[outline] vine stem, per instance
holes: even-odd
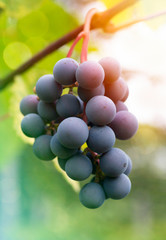
[[[14,77],[24,72],[30,68],[45,57],[61,47],[76,38],[79,33],[83,30],[83,24],[72,31],[68,33],[56,41],[47,46],[46,48],[36,54],[26,62],[24,63],[12,72],[3,78],[0,79],[0,89],[4,88],[9,84],[14,81]],[[92,20],[91,27],[89,28],[94,29],[101,28],[109,22],[113,17],[121,12],[125,9],[131,6],[139,1],[140,0],[124,0],[123,2],[119,3],[112,8],[108,9],[105,11],[98,13],[95,14]]]
[[[70,49],[69,50],[68,54],[67,55],[68,58],[71,57],[71,56],[73,52],[74,48],[80,39],[84,37],[84,32],[83,31],[79,33],[73,43]]]

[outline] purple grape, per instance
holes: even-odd
[[[100,95],[104,95],[105,91],[105,88],[103,84],[102,84],[96,88],[89,90],[85,89],[81,87],[78,87],[78,93],[79,97],[83,100],[81,101],[87,102],[92,98],[95,96]]]
[[[127,168],[124,173],[125,175],[129,175],[132,169],[132,162],[129,156],[127,154],[128,164]]]
[[[76,78],[78,82],[80,87],[87,89],[92,89],[96,88],[101,85],[104,80],[104,71],[101,65],[98,63],[94,61],[87,61],[82,63],[81,63],[79,67],[77,69],[76,74]]]
[[[96,125],[106,125],[111,122],[114,118],[116,113],[116,109],[115,105],[112,100],[107,97],[103,96],[96,96],[89,100],[86,106],[86,114],[89,121]]]
[[[60,117],[59,116],[57,113],[56,108],[56,104],[54,103],[47,103],[43,101],[39,101],[38,107],[37,111],[38,109],[38,113],[44,120],[51,121],[56,120]]]
[[[113,130],[117,138],[121,140],[126,140],[132,137],[136,132],[138,128],[138,122],[135,116],[131,113],[127,111],[118,111],[113,121],[109,125]]]
[[[128,111],[128,109],[126,105],[121,101],[117,101],[116,106],[116,112],[123,111]]]

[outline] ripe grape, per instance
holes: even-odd
[[[127,154],[128,164],[127,168],[124,173],[124,174],[129,175],[132,169],[132,162],[129,156]]]
[[[101,156],[100,161],[100,165],[101,169],[107,176],[112,177],[116,177],[120,175],[122,173],[127,169],[128,160],[127,158],[127,154],[120,149],[118,148],[112,148],[112,149]]]
[[[77,69],[76,74],[76,78],[78,82],[80,87],[87,89],[92,89],[96,88],[100,85],[101,85],[104,79],[104,71],[101,65],[98,63],[94,61],[88,61],[81,63],[79,67]]]
[[[93,97],[99,95],[104,95],[105,91],[105,88],[103,84],[100,85],[96,88],[90,90],[82,88],[83,87],[78,87],[78,93],[79,97],[83,100],[81,101],[87,102]]]
[[[27,115],[22,119],[21,126],[21,128],[24,134],[29,137],[33,137],[35,138],[43,134],[44,134],[45,128],[44,122],[40,116],[34,113],[31,113]]]
[[[20,110],[24,116],[25,115],[26,115],[30,113],[37,113],[37,106],[39,101],[38,100],[36,95],[29,95],[25,97],[21,100],[20,105]]]
[[[56,104],[56,108],[57,112],[59,115],[60,116],[64,118],[75,116],[80,113],[81,109],[80,103],[78,99],[78,98],[71,94],[66,94],[62,96],[58,99],[58,100]]]
[[[115,104],[118,100],[124,99],[123,98],[125,95],[127,89],[127,85],[123,78],[120,77],[119,79],[111,84],[105,86],[105,96],[109,97]]]
[[[53,75],[49,74],[47,75],[45,75],[40,78],[39,79],[36,84],[36,92],[40,99],[46,102],[53,102],[59,98],[61,96],[62,92],[62,88],[61,84],[57,83],[54,78]]]
[[[128,85],[125,92],[125,93],[122,99],[121,100],[121,101],[125,102],[127,99],[129,95],[129,90]]]
[[[111,149],[115,142],[115,135],[111,128],[110,128],[107,126],[94,126],[90,129],[89,134],[89,136],[87,142],[88,147],[93,151],[98,153],[102,153],[106,152]]]
[[[117,138],[121,140],[126,140],[132,137],[136,132],[138,128],[138,122],[135,116],[131,113],[127,111],[121,111],[117,112],[115,117],[114,119],[109,126],[112,128]]]
[[[79,197],[80,201],[84,206],[88,208],[93,209],[100,207],[104,202],[105,198],[105,194],[103,190],[103,189],[100,184],[94,182],[90,182],[83,186],[83,187],[80,192]]]
[[[116,59],[109,57],[105,57],[103,58],[99,61],[99,64],[103,67],[105,74],[105,76],[104,83],[109,84],[115,81],[120,77],[121,71],[121,67],[119,63]]]
[[[68,148],[70,148],[72,149],[81,147],[86,141],[88,138],[89,132],[88,127],[84,121],[76,117],[69,117],[62,121],[59,126],[57,132],[58,136],[58,140],[59,140],[61,144]]]
[[[63,159],[58,157],[58,163],[61,169],[65,171],[65,165],[68,159],[69,158]]]
[[[125,174],[121,174],[119,177],[113,178],[108,178],[110,177],[105,178],[103,182],[103,186],[105,193],[108,198],[117,199],[121,199],[128,195],[131,189],[131,184],[130,180]]]
[[[117,101],[116,106],[115,104],[116,108],[116,112],[123,111],[128,111],[128,109],[126,105],[121,101]]]
[[[79,96],[76,96],[79,101],[80,106],[80,110],[79,114],[82,114],[84,110],[84,103],[80,98]]]
[[[38,108],[37,107],[38,113],[43,119],[49,121],[56,120],[60,117],[59,116],[57,113],[56,108],[56,104],[54,103],[47,103],[43,101],[39,101]]]
[[[34,153],[39,159],[44,160],[51,160],[55,158],[55,157],[50,148],[50,143],[52,136],[46,135],[42,135],[38,137],[35,140],[35,141],[33,145],[33,151]]]
[[[86,106],[86,114],[89,121],[96,125],[106,125],[112,121],[114,119],[116,112],[115,104],[112,101],[112,100],[105,96],[96,96],[89,100]]]
[[[67,174],[71,179],[79,181],[85,180],[87,178],[91,175],[93,167],[92,168],[92,164],[89,158],[84,155],[80,153],[78,153],[68,159],[65,166],[65,170]]]
[[[65,159],[70,157],[77,152],[77,149],[69,149],[65,147],[58,141],[57,134],[55,134],[52,138],[50,144],[51,149],[54,154],[59,157]]]
[[[74,59],[70,58],[64,58],[60,60],[55,64],[53,71],[53,74],[55,78],[55,80],[59,83],[63,85],[71,85],[76,82],[75,74],[77,69],[79,65],[78,64]]]

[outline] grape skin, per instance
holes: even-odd
[[[101,169],[107,176],[112,177],[116,177],[120,175],[122,173],[127,169],[128,160],[127,158],[127,154],[125,152],[118,148],[112,148],[112,149],[101,156],[100,161],[100,165]]]
[[[47,75],[45,75],[40,78],[39,79],[36,84],[36,92],[40,99],[46,102],[53,102],[59,98],[61,96],[62,92],[62,86],[58,83],[55,80],[53,76],[54,75],[49,74]]]
[[[95,96],[100,95],[104,95],[105,91],[105,88],[103,84],[102,84],[96,88],[89,90],[85,89],[81,87],[78,87],[78,93],[79,97],[83,100],[81,101],[87,102],[92,98]]]
[[[88,208],[93,209],[100,207],[104,202],[105,198],[105,194],[103,190],[103,189],[100,184],[94,182],[90,182],[83,186],[83,187],[80,192],[79,197],[80,201],[84,206]]]
[[[132,162],[129,156],[127,154],[128,164],[127,168],[124,173],[124,174],[128,176],[130,173],[132,169]]]
[[[116,113],[116,109],[115,105],[112,101],[112,100],[105,96],[96,96],[89,100],[86,106],[86,114],[89,121],[96,125],[106,125],[111,122],[114,118]]]
[[[65,147],[58,141],[57,134],[55,134],[52,138],[50,144],[51,150],[54,154],[55,155],[59,157],[60,158],[61,158],[65,159],[70,157],[77,152],[77,149],[69,149]]]
[[[24,134],[29,137],[33,137],[35,138],[43,134],[44,134],[45,130],[45,126],[43,121],[41,117],[38,115],[34,113],[33,113],[26,115],[22,120],[21,124],[21,128]]]
[[[121,199],[128,195],[131,189],[131,182],[129,178],[124,174],[121,174],[120,176],[116,178],[112,178],[106,177],[103,182],[103,186],[105,193],[108,198],[111,198],[117,200],[117,199]]]
[[[104,81],[106,84],[110,84],[110,83],[115,81],[120,77],[121,71],[121,67],[119,63],[116,59],[109,57],[105,57],[103,58],[98,62],[100,63],[103,68],[105,73],[105,77]]]
[[[74,59],[70,58],[64,58],[60,60],[55,64],[53,71],[53,74],[55,78],[55,80],[59,83],[63,85],[71,85],[75,83],[76,79],[75,74],[77,69],[79,65],[78,64]]]
[[[82,114],[84,110],[84,103],[80,98],[79,96],[76,96],[79,101],[80,106],[80,110],[79,114]]]
[[[110,128],[107,126],[93,126],[90,130],[89,132],[89,136],[87,142],[88,147],[93,151],[99,153],[99,154],[102,153],[106,152],[111,149],[115,142],[115,135],[111,128]]]
[[[79,86],[85,89],[92,89],[96,88],[100,85],[101,85],[104,80],[104,71],[101,65],[98,63],[94,61],[86,61],[82,63],[81,63],[79,67],[77,69],[76,74],[76,78],[79,84]]]
[[[129,90],[128,86],[127,86],[124,96],[121,100],[121,101],[125,102],[127,99],[129,95]]]
[[[37,109],[38,103],[39,102],[36,95],[29,95],[25,97],[21,100],[20,105],[20,110],[21,112],[24,116],[30,113],[37,113]]]
[[[123,78],[120,77],[119,79],[111,84],[105,86],[105,95],[108,97],[115,103],[119,100],[123,99],[125,95],[127,89],[127,85]]]
[[[65,165],[68,159],[67,157],[67,159],[63,159],[58,157],[58,163],[61,169],[65,171]]]
[[[58,140],[59,140],[61,144],[70,149],[77,148],[81,147],[87,140],[89,133],[88,127],[84,121],[76,117],[69,117],[62,121],[59,126],[57,132],[58,136]]]
[[[117,101],[116,106],[115,104],[116,108],[116,112],[123,111],[128,111],[128,109],[126,105],[121,101]]]
[[[56,120],[60,117],[59,116],[57,113],[56,108],[56,104],[54,103],[47,103],[43,101],[39,101],[38,108],[37,107],[38,113],[43,119],[49,121]]]
[[[77,115],[81,110],[80,102],[79,102],[78,98],[71,94],[66,94],[62,96],[61,96],[57,102],[56,104],[56,108],[57,112],[59,115],[60,116],[64,118],[71,117]]]
[[[35,141],[33,145],[33,151],[34,153],[39,159],[44,160],[51,160],[55,158],[55,157],[50,148],[50,143],[52,136],[46,135],[43,135],[39,136],[39,137],[35,139]]]
[[[118,111],[113,121],[109,125],[113,130],[117,138],[121,140],[126,140],[132,137],[136,132],[138,128],[138,122],[135,116],[131,113],[127,111]]]
[[[67,160],[65,167],[65,170],[67,174],[71,179],[79,181],[85,180],[87,178],[91,175],[93,167],[92,168],[92,164],[89,158],[84,155],[80,153],[76,154]]]

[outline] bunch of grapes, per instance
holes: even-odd
[[[23,98],[20,104],[20,109],[24,117],[21,123],[22,132],[27,136],[35,139],[33,146],[34,153],[39,159],[47,161],[52,160],[57,157],[60,166],[70,178],[76,181],[82,181],[93,175],[92,179],[82,187],[79,196],[81,203],[88,208],[98,208],[103,204],[105,199],[123,199],[130,191],[131,187],[131,183],[128,177],[132,167],[132,163],[130,157],[121,149],[114,147],[116,139],[125,140],[131,138],[136,132],[138,127],[138,123],[134,115],[129,112],[124,102],[127,98],[129,93],[128,87],[125,81],[121,76],[121,68],[119,64],[115,59],[108,57],[103,58],[99,62],[91,61],[85,61],[79,65],[74,59],[66,57],[60,60],[55,64],[53,71],[53,75],[44,75],[37,81],[35,89],[36,94],[27,96]],[[63,89],[69,88],[68,94],[64,93]]]

